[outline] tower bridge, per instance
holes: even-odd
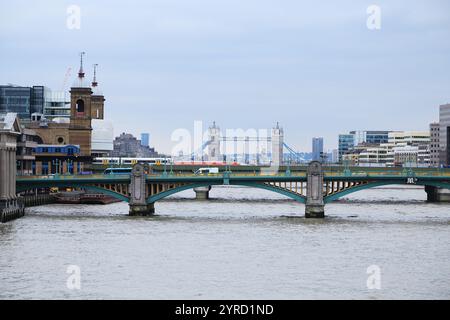
[[[305,205],[305,218],[323,218],[325,214],[325,205],[344,196],[357,191],[380,186],[397,184],[425,186],[429,201],[440,201],[437,191],[439,188],[450,189],[450,172],[437,172],[433,169],[417,171],[410,170],[397,172],[370,171],[354,173],[345,170],[332,172],[324,170],[320,162],[314,161],[308,165],[306,172],[298,172],[292,173],[288,171],[270,175],[245,173],[235,173],[228,171],[223,171],[218,174],[203,175],[162,173],[150,174],[145,165],[139,164],[134,165],[131,175],[97,175],[27,176],[17,177],[16,188],[17,193],[32,189],[59,187],[66,187],[90,189],[110,195],[116,198],[129,203],[129,215],[151,215],[155,213],[154,205],[157,201],[176,193],[190,189],[199,189],[209,193],[210,186],[219,185],[233,185],[257,188],[279,193]]]
[[[263,150],[261,148],[265,148],[264,152],[270,160],[269,162],[273,165],[279,166],[283,164],[285,155],[284,150],[286,150],[289,155],[290,160],[295,159],[296,163],[301,161],[298,153],[285,142],[283,129],[278,122],[270,131],[265,129],[260,130],[250,129],[246,130],[240,129],[226,130],[224,135],[215,122],[208,129],[208,138],[199,148],[190,154],[190,160],[200,159],[204,160],[204,155],[209,161],[222,162],[227,162],[227,155],[231,155],[232,160],[236,162],[239,154],[243,155],[244,161],[247,165],[249,162],[250,150],[253,150],[256,157],[256,164],[260,165],[261,154]],[[239,153],[237,149],[242,149]]]

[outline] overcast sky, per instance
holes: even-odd
[[[151,143],[160,151],[169,152],[172,145],[170,134],[179,127],[193,130],[194,120],[202,120],[206,127],[214,120],[223,128],[271,128],[278,120],[284,129],[286,142],[298,150],[310,151],[312,136],[323,136],[326,149],[337,148],[337,134],[359,129],[427,130],[430,122],[438,120],[438,105],[450,102],[450,1],[354,1],[239,0],[80,1],[8,1],[0,0],[0,84],[45,85],[54,90],[61,90],[68,67],[73,69],[66,88],[70,87],[78,70],[79,52],[85,50],[85,75],[91,80],[93,63],[98,63],[98,81],[106,99],[106,118],[113,121],[116,135],[124,131],[138,135],[142,132],[151,132]],[[373,4],[381,7],[381,30],[369,30],[366,25],[368,6]],[[81,29],[67,29],[68,5],[78,5],[81,10]]]

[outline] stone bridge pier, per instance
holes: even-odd
[[[193,188],[193,189],[196,194],[196,199],[199,200],[208,200],[209,198],[209,191],[211,190],[211,186],[204,186],[206,187],[201,187]]]
[[[129,216],[144,216],[153,215],[155,212],[154,203],[147,204],[146,183],[146,179],[145,170],[144,166],[140,164],[133,165],[131,176],[130,190],[129,211]]]
[[[437,187],[433,186],[425,186],[425,191],[427,194],[427,201],[430,202],[450,202],[450,190]]]
[[[324,175],[321,163],[317,161],[312,161],[309,165],[307,169],[307,197],[305,209],[305,218],[324,218],[324,208],[323,185],[323,179]]]

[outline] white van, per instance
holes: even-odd
[[[201,168],[197,169],[194,173],[195,175],[212,174],[218,174],[219,172],[219,168],[217,167],[208,167],[204,168]]]

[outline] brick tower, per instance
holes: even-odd
[[[70,119],[69,136],[70,144],[79,145],[80,147],[80,156],[87,157],[91,157],[91,133],[92,129],[91,125],[92,113],[92,91],[89,85],[84,82],[83,61],[83,56],[84,52],[81,52],[81,58],[80,69],[78,74],[78,78],[76,82],[70,90],[71,100],[71,110]]]

